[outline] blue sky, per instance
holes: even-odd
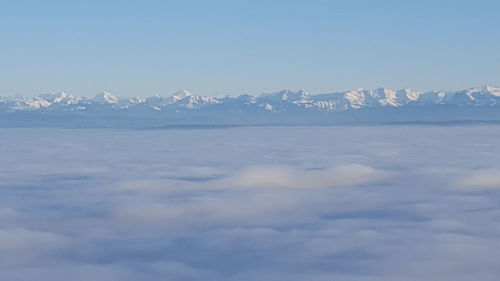
[[[105,90],[121,96],[145,96],[158,93],[168,95],[182,88],[203,95],[236,95],[244,92],[254,94],[286,88],[307,90],[315,93],[337,91],[360,87],[371,88],[382,86],[390,88],[412,87],[418,90],[445,89],[454,90],[487,84],[500,85],[500,23],[498,19],[500,1],[383,1],[350,0],[346,1],[214,1],[0,1],[0,93],[29,95],[62,90],[78,95],[92,96],[98,92]]]

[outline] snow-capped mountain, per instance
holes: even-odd
[[[0,112],[5,116],[14,116],[24,112],[36,115],[98,116],[114,116],[136,118],[167,118],[167,120],[197,116],[198,120],[225,119],[230,120],[240,118],[266,120],[272,121],[279,117],[286,121],[294,118],[306,120],[311,116],[319,120],[322,115],[326,120],[343,112],[345,116],[360,115],[386,116],[397,114],[404,119],[419,120],[425,117],[427,111],[432,109],[434,116],[439,112],[440,116],[444,116],[452,110],[456,120],[465,120],[470,117],[460,115],[460,111],[481,110],[494,120],[500,113],[500,88],[487,86],[459,91],[445,91],[419,92],[408,88],[397,90],[379,88],[374,90],[358,89],[342,92],[319,94],[311,94],[302,90],[296,91],[286,90],[254,96],[246,94],[238,96],[218,96],[208,97],[193,94],[186,90],[179,91],[170,96],[157,95],[145,98],[120,98],[107,92],[98,93],[94,98],[78,97],[64,92],[43,94],[30,98],[0,95]],[[414,112],[420,112],[421,116],[416,116]],[[363,116],[363,120],[371,118]],[[407,117],[413,114],[413,119]]]
[[[110,93],[106,92],[102,92],[102,93],[97,94],[93,99],[95,102],[103,104],[119,104],[119,98],[115,96]]]

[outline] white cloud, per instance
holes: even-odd
[[[500,189],[500,169],[482,169],[466,173],[466,175],[461,177],[455,184],[459,187],[465,188],[484,189]]]
[[[500,132],[494,127],[386,127],[239,128],[223,130],[153,131],[102,130],[3,129],[7,138],[0,138],[0,267],[1,276],[12,280],[63,280],[69,276],[76,280],[164,280],[166,275],[171,280],[342,280],[351,281],[468,280],[497,281],[499,274],[500,246],[498,168],[495,149],[500,143]]]
[[[28,262],[41,263],[45,262],[42,257],[48,257],[52,255],[57,251],[68,245],[69,240],[68,238],[57,234],[21,228],[10,228],[8,229],[0,229],[0,263],[7,265],[22,265]]]
[[[350,165],[342,165],[332,168],[324,170],[300,170],[287,166],[256,166],[245,169],[235,175],[228,178],[221,182],[221,185],[250,188],[259,187],[298,188],[324,188],[346,186],[350,186],[378,182],[386,180],[390,177],[390,172],[379,170],[364,165],[348,164]]]

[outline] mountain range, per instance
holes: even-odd
[[[383,88],[373,90],[357,89],[351,91],[319,94],[311,94],[302,90],[296,91],[286,90],[254,96],[246,94],[235,96],[219,96],[207,97],[193,94],[183,89],[168,97],[157,95],[145,98],[120,98],[106,92],[100,93],[93,98],[79,97],[63,92],[44,94],[34,97],[8,96],[0,95],[0,126],[76,126],[107,127],[112,126],[125,127],[129,126],[138,127],[191,124],[204,125],[313,125],[346,124],[380,124],[410,122],[433,122],[500,121],[500,88],[487,86],[459,91],[443,91],[421,92],[410,89],[391,90]]]

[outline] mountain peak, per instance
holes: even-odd
[[[488,85],[484,85],[486,86],[481,87],[482,90],[486,92],[500,92],[500,88]]]
[[[293,101],[302,99],[310,97],[310,94],[301,89],[295,92],[291,90],[287,89],[283,89],[283,90],[275,92],[269,93],[264,93],[258,96],[260,98],[268,99],[272,99],[284,101],[291,100]]]
[[[409,106],[447,105],[456,106],[494,106],[500,108],[500,88],[489,86],[484,86],[479,88],[466,89],[461,91],[439,92],[420,92],[406,88],[398,90],[393,90],[382,88],[371,90],[357,88],[351,91],[312,95],[302,90],[295,91],[287,89],[255,96],[246,95],[221,97],[206,97],[194,95],[186,90],[181,90],[169,97],[163,97],[156,95],[152,97],[131,99],[120,99],[108,92],[103,92],[97,95],[92,99],[76,97],[65,92],[61,92],[41,95],[36,98],[12,97],[1,97],[0,102],[0,111],[41,110],[47,109],[49,113],[60,112],[85,111],[92,113],[92,106],[96,106],[100,110],[128,110],[134,108],[130,114],[151,110],[174,109],[180,112],[184,110],[190,111],[207,109],[214,112],[218,109],[234,112],[243,112],[247,110],[260,110],[264,107],[274,112],[297,111],[340,112],[364,108],[400,107]]]
[[[118,97],[115,96],[108,92],[103,91],[105,92],[100,93],[95,96],[93,100],[102,103],[111,104],[115,104],[119,102],[119,101]]]
[[[78,98],[67,93],[63,91],[59,92],[42,94],[38,96],[41,100],[42,99],[51,103],[59,103],[73,99],[78,99]]]
[[[193,96],[193,94],[188,91],[184,89],[180,90],[173,94],[172,97],[174,97],[178,99],[182,99],[186,97]]]

